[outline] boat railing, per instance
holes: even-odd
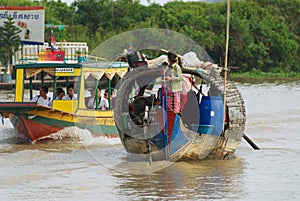
[[[70,63],[74,63],[78,62],[79,58],[87,57],[88,53],[88,48],[87,43],[83,42],[57,42],[56,45],[57,49],[65,52],[65,62]],[[39,60],[38,59],[39,52],[46,51],[50,49],[50,47],[48,43],[44,43],[43,45],[25,45],[21,46],[19,51],[16,51],[14,56],[12,62],[13,65],[21,63],[25,63],[35,61]]]
[[[126,62],[114,61],[110,61],[104,58],[88,55],[87,55],[82,62],[83,66],[87,67],[91,67],[108,68],[122,68],[129,67],[129,64]]]

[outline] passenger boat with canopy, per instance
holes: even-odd
[[[119,137],[118,132],[113,119],[112,102],[112,92],[113,88],[128,70],[128,64],[123,62],[101,62],[71,63],[61,63],[53,62],[41,63],[37,62],[33,63],[19,64],[15,65],[16,78],[15,89],[15,96],[13,102],[0,102],[0,113],[2,117],[9,118],[15,129],[21,134],[33,142],[40,140],[51,139],[51,134],[55,133],[64,128],[75,126],[80,128],[89,130],[93,136]],[[31,101],[38,93],[37,89],[42,86],[47,86],[52,93],[50,107],[42,105]],[[66,91],[69,84],[73,84],[77,99],[70,100],[57,100],[55,90],[60,87]],[[100,98],[106,89],[108,92],[108,98],[109,106],[107,110],[99,110]],[[92,109],[87,107],[87,102],[89,98],[95,98],[95,105]],[[94,97],[90,97],[90,91],[95,91]],[[100,88],[99,94],[97,88]]]

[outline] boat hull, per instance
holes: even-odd
[[[12,102],[10,103],[0,103],[0,112],[3,117],[9,118],[14,127],[17,132],[27,138],[32,142],[35,142],[39,140],[45,140],[52,139],[51,135],[65,128],[70,127],[77,127],[83,129],[87,129],[91,134],[93,136],[97,137],[102,136],[110,138],[119,138],[118,130],[115,125],[112,113],[110,115],[110,111],[104,112],[107,115],[101,115],[104,113],[100,111],[77,110],[78,113],[73,114],[64,112],[50,108],[36,105],[35,103],[20,103]]]
[[[14,116],[11,120],[12,124],[13,124],[16,131],[20,134],[27,138],[32,142],[36,142],[37,140],[45,137],[57,132],[63,128],[61,128],[57,127],[48,125],[37,121],[27,119],[27,117],[26,116],[21,114],[22,115]]]
[[[65,128],[75,126],[82,129],[86,129],[90,132],[92,136],[97,137],[103,136],[110,138],[119,138],[118,131],[114,125],[103,125],[97,124],[95,118],[90,117],[88,121],[80,122],[77,118],[73,118],[73,122],[63,118],[59,119],[52,117],[46,117],[40,116],[36,114],[35,115],[23,114],[17,115],[11,115],[10,119],[16,131],[20,134],[27,138],[32,142],[35,142],[41,140],[49,140],[53,139],[52,135]]]
[[[155,119],[158,120],[157,115],[152,115],[152,113],[157,114],[155,107],[149,112],[150,118],[150,125],[141,123],[135,120],[137,118],[132,115],[127,103],[123,101],[123,105],[115,105],[114,113],[116,124],[119,130],[121,141],[127,152],[130,153],[147,157],[151,156],[153,160],[167,160],[171,161],[186,160],[221,159],[229,159],[234,157],[234,153],[241,141],[245,129],[246,115],[244,102],[240,93],[233,83],[227,80],[226,85],[227,90],[226,97],[227,101],[225,107],[226,113],[220,113],[220,117],[224,117],[222,121],[217,123],[220,128],[221,133],[200,132],[192,128],[190,122],[186,127],[186,121],[184,121],[184,111],[180,116],[180,126],[176,126],[172,131],[172,135],[177,136],[169,141],[164,138],[165,133],[161,129],[159,134],[155,135],[145,135],[150,132],[143,132],[146,128],[149,130]],[[163,67],[158,65],[158,67],[139,72],[135,72],[125,77],[119,89],[121,93],[116,95],[117,102],[121,102],[127,98],[131,89],[135,82],[142,86],[146,85],[155,79],[160,76],[160,71]],[[182,69],[183,73],[187,73],[193,75],[201,77],[206,83],[210,83],[210,96],[217,96],[224,97],[224,81],[219,70],[211,65],[207,65],[204,69],[211,69],[209,74],[197,69]],[[195,116],[193,112],[199,110],[195,107],[196,109],[189,111],[187,116]],[[140,132],[136,132],[133,128],[139,128]],[[198,102],[190,104],[198,106]],[[164,115],[160,115],[160,119],[164,118]],[[211,112],[208,114],[217,114]],[[199,115],[201,117],[201,109]]]

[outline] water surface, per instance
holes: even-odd
[[[184,162],[159,164],[155,163],[150,166],[148,162],[137,163],[128,160],[128,156],[122,147],[119,141],[93,138],[87,132],[74,128],[64,131],[78,136],[73,140],[67,141],[30,144],[16,133],[8,120],[4,120],[4,125],[0,125],[0,200],[140,200],[270,200],[300,200],[300,174],[299,170],[300,162],[300,100],[300,81],[281,84],[237,84],[245,100],[247,115],[246,134],[262,149],[254,151],[244,140],[236,152],[236,159],[224,161],[216,160],[206,160],[199,162]],[[6,91],[0,91],[0,101],[6,101],[13,100],[12,92]]]

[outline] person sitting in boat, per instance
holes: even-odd
[[[62,99],[65,95],[65,91],[61,88],[60,87],[56,89],[56,99],[54,100],[62,100]]]
[[[64,100],[77,100],[77,97],[75,93],[74,92],[74,86],[75,85],[71,84],[67,87],[67,95],[66,95],[61,99]]]
[[[65,92],[62,88],[58,87],[60,88],[56,88],[56,90],[55,95],[56,93],[55,97],[56,96],[55,100],[63,100],[61,99],[65,96]],[[51,101],[50,105],[54,104],[53,103],[53,101]]]
[[[110,98],[110,105],[112,109],[113,104],[114,106],[115,96],[115,91],[112,87],[111,89],[111,94],[109,98]]]
[[[108,110],[109,108],[108,94],[108,90],[105,90],[104,94],[100,101],[99,108],[101,110]]]
[[[35,96],[31,101],[31,102],[35,102],[40,105],[50,107],[51,105],[51,98],[47,96],[48,91],[48,87],[47,86],[43,86],[41,87],[40,88],[40,94]]]
[[[94,89],[90,89],[91,97],[89,97],[89,99],[87,103],[87,108],[94,109],[96,108],[96,98],[95,96],[96,94]],[[98,87],[98,95],[97,93],[98,99],[98,104],[99,104],[101,99],[101,95],[99,94],[101,94],[101,90],[99,86]]]
[[[93,102],[92,98],[93,100],[95,96],[94,89],[92,88],[87,90],[89,91],[91,95],[87,97],[85,97],[85,104],[87,108],[92,108],[92,104],[88,102],[91,102],[89,101]]]

